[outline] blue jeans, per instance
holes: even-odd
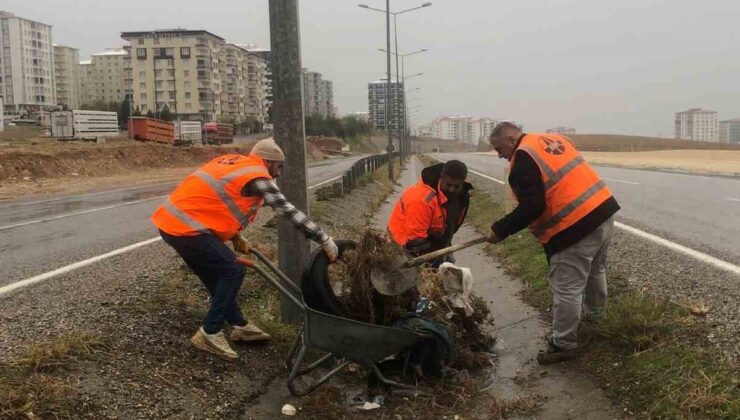
[[[160,234],[166,243],[173,247],[193,272],[199,277],[211,296],[211,306],[203,322],[203,328],[206,333],[213,334],[221,331],[225,321],[232,325],[245,326],[247,323],[236,301],[237,295],[244,278],[246,270],[244,266],[237,263],[235,254],[216,236],[208,234],[193,236],[172,236],[160,230]]]

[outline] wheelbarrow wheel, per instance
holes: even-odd
[[[312,253],[306,262],[302,277],[301,286],[304,302],[311,308],[318,311],[333,315],[342,315],[341,306],[333,291],[330,281],[328,268],[330,264],[329,259],[320,248]],[[344,251],[355,249],[357,245],[356,242],[349,240],[337,240],[336,243],[339,249],[339,256],[341,257]]]

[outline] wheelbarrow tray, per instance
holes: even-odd
[[[408,349],[420,339],[429,338],[425,334],[409,330],[370,324],[314,310],[306,305],[299,288],[257,250],[250,250],[277,278],[255,264],[252,268],[298,307],[303,315],[303,326],[287,357],[286,364],[290,371],[287,385],[291,393],[297,396],[306,395],[335,375],[351,362],[359,363],[369,372],[373,373],[383,383],[387,385],[408,388],[412,387],[385,378],[378,368],[377,363],[389,357]],[[296,380],[330,361],[338,361],[337,366],[317,380],[301,388],[296,385]],[[314,362],[305,365],[304,361],[307,351],[312,347],[327,352]]]

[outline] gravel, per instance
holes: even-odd
[[[207,296],[199,282],[191,276],[184,276],[181,259],[162,241],[12,293],[0,299],[0,362],[12,362],[28,343],[46,342],[66,332],[88,331],[99,334],[106,344],[104,352],[91,360],[73,362],[68,373],[79,391],[79,407],[85,408],[74,417],[124,419],[149,418],[232,418],[249,415],[249,409],[275,380],[287,376],[283,366],[284,350],[277,345],[235,347],[241,356],[237,362],[229,363],[193,349],[188,340],[199,326],[199,316],[194,311],[207,308]],[[322,212],[315,217],[335,238],[354,237],[357,230],[365,226],[368,214],[378,200],[379,188],[356,189],[345,199],[317,203]],[[184,280],[186,289],[196,297],[192,305],[163,301],[159,307],[151,308],[163,280],[174,276]],[[267,285],[250,275],[240,293],[248,294]],[[262,212],[254,228],[260,229],[274,214],[267,209]]]

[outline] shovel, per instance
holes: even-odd
[[[399,257],[391,266],[374,266],[371,270],[371,282],[374,288],[380,293],[384,295],[394,296],[402,293],[413,287],[417,286],[421,281],[417,267],[424,263],[466,248],[485,242],[487,238],[486,236],[481,236],[468,241],[454,245],[410,259],[403,261],[403,257]]]

